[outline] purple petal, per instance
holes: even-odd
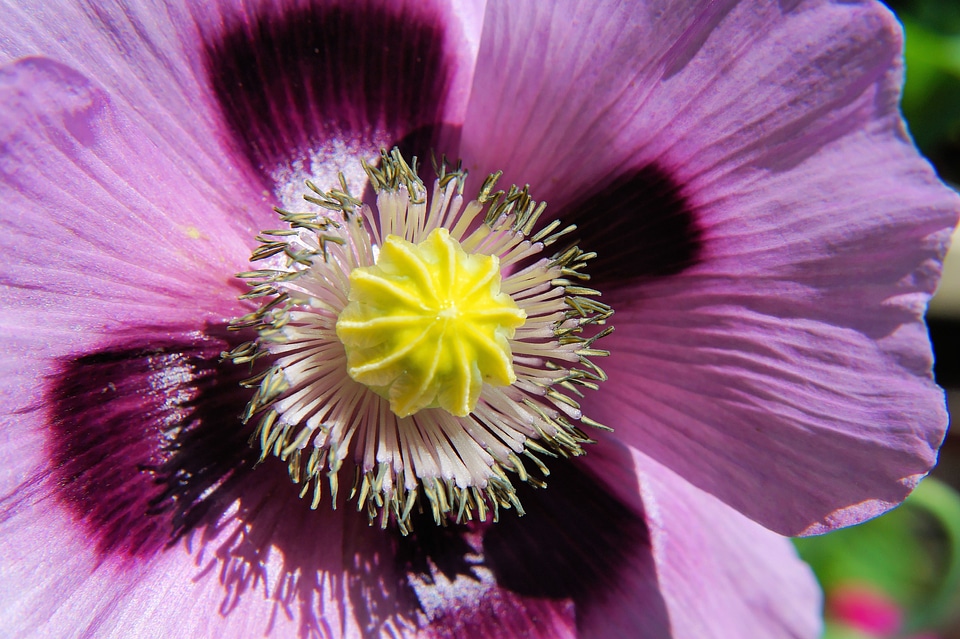
[[[935,288],[949,232],[957,222],[958,198],[940,184],[905,136],[898,109],[900,31],[893,17],[877,3],[744,2],[645,4],[636,11],[515,3],[508,8],[489,5],[475,83],[476,91],[465,124],[464,150],[479,167],[499,165],[579,222],[583,236],[612,255],[598,261],[599,284],[616,310],[616,333],[609,340],[611,385],[584,403],[590,415],[616,428],[620,437],[763,524],[790,535],[859,522],[900,502],[932,464],[946,424],[942,392],[932,383],[930,349],[921,319],[926,300]],[[598,43],[592,50],[569,45],[572,40]],[[480,132],[493,129],[499,135],[489,143]],[[543,31],[525,33],[525,25],[537,23]]]
[[[50,500],[36,501],[0,522],[5,580],[0,588],[0,619],[10,636],[188,637],[245,637],[258,636],[307,637],[365,637],[349,609],[348,592],[378,593],[381,588],[379,571],[371,575],[360,566],[347,565],[358,539],[368,538],[371,533],[358,513],[324,510],[314,513],[298,502],[280,468],[267,482],[263,474],[241,486],[243,500],[233,503],[222,521],[146,561],[126,561],[116,555],[104,557],[92,552],[81,528],[69,525],[66,513]],[[377,559],[360,554],[357,561]]]
[[[929,343],[919,315],[934,283],[946,236],[940,229],[952,223],[951,199],[938,202],[921,188],[914,189],[914,205],[898,201],[909,194],[909,182],[892,187],[866,169],[858,182],[867,192],[850,191],[847,206],[856,208],[858,201],[886,193],[889,199],[873,207],[878,217],[864,219],[831,210],[804,211],[799,201],[793,210],[798,218],[822,229],[822,237],[798,231],[794,243],[823,244],[823,259],[789,262],[789,252],[775,249],[788,235],[782,227],[756,242],[787,263],[743,273],[764,258],[754,250],[726,260],[728,273],[709,273],[721,264],[719,260],[660,284],[651,284],[614,296],[618,331],[607,345],[614,352],[606,367],[615,385],[624,390],[587,403],[594,417],[618,426],[618,435],[759,521],[787,533],[810,532],[858,522],[899,503],[934,462],[946,423],[942,391],[931,381]],[[929,224],[919,224],[912,207],[925,201],[944,214]],[[776,199],[789,198],[790,188],[784,183]]]
[[[705,233],[703,263],[666,282],[650,282],[615,295],[620,333],[612,339],[611,376],[631,392],[596,405],[596,413],[616,422],[621,436],[761,523],[788,534],[817,532],[862,521],[900,502],[932,465],[947,422],[941,392],[930,379],[931,355],[921,313],[936,284],[949,234],[957,219],[957,196],[944,189],[904,136],[897,108],[900,71],[889,67],[900,33],[887,14],[871,11],[839,25],[849,32],[825,32],[816,47],[794,57],[792,78],[802,78],[803,60],[823,74],[811,87],[840,85],[826,100],[812,87],[795,122],[771,127],[766,142],[742,149],[736,134],[721,140],[731,154],[710,171],[685,182]],[[843,56],[836,50],[839,42],[848,43]],[[783,118],[783,106],[770,118]]]
[[[291,505],[271,498],[271,487],[290,488],[281,472],[262,471],[251,482],[249,451],[235,415],[246,401],[233,376],[218,373],[216,354],[228,344],[219,339],[185,335],[173,338],[141,326],[126,343],[65,361],[50,375],[45,406],[25,412],[22,419],[50,418],[49,426],[31,428],[43,436],[49,461],[36,467],[28,478],[0,500],[0,556],[6,576],[0,595],[1,624],[15,637],[37,634],[117,637],[134,636],[253,636],[273,628],[292,636],[307,620],[280,614],[288,603],[278,592],[264,593],[265,581],[277,567],[266,564],[268,548],[257,545],[278,526],[270,507]],[[331,594],[324,601],[333,622],[342,606]],[[298,560],[287,545],[282,553],[291,564]],[[307,586],[303,590],[319,598],[318,589]],[[249,511],[261,511],[265,514],[256,522]],[[17,424],[7,424],[3,432],[10,434]],[[283,513],[292,520],[301,509]],[[325,541],[335,541],[335,531]]]
[[[502,587],[555,599],[569,597],[575,605],[578,637],[599,639],[612,636],[626,636],[654,638],[668,636],[670,623],[654,561],[652,537],[658,533],[649,526],[645,509],[636,494],[616,493],[609,488],[613,484],[637,487],[637,480],[629,454],[616,445],[602,444],[590,451],[588,460],[552,463],[547,489],[542,491],[528,490],[523,501],[529,513],[520,519],[511,518],[490,528],[484,540],[487,563],[491,565]]]
[[[591,286],[601,291],[630,284],[635,281],[674,275],[698,264],[703,257],[703,230],[699,225],[696,209],[670,171],[654,163],[638,169],[626,171],[611,183],[598,183],[585,189],[576,201],[561,208],[558,216],[563,222],[577,224],[580,235],[579,245],[599,254],[590,263]],[[643,211],[642,216],[637,216],[636,211]]]
[[[464,126],[462,154],[474,174],[504,170],[503,183],[530,184],[533,195],[549,203],[548,214],[578,225],[583,246],[600,255],[591,266],[591,275],[601,288],[640,277],[656,277],[678,272],[696,263],[702,255],[702,234],[696,212],[671,166],[651,158],[634,162],[638,139],[621,134],[629,120],[610,121],[610,112],[639,99],[633,95],[654,89],[659,56],[673,45],[673,39],[705,18],[703,7],[693,2],[594,3],[560,2],[517,2],[488,5],[472,94]],[[707,18],[721,5],[713,3],[707,9]]]
[[[453,637],[459,632],[503,632],[532,637],[570,636],[605,587],[644,574],[644,601],[658,602],[645,523],[574,465],[556,467],[551,491],[531,491],[529,515],[518,521],[511,512],[483,538],[466,527],[436,528],[426,515],[412,538],[369,527],[365,515],[346,509],[311,511],[290,483],[281,464],[267,462],[254,468],[255,452],[245,444],[250,431],[238,423],[247,395],[236,383],[243,371],[217,362],[217,354],[231,346],[220,330],[173,332],[133,326],[111,346],[60,361],[48,376],[44,401],[19,417],[48,420],[48,426],[31,425],[48,457],[0,501],[0,559],[14,582],[29,586],[0,591],[5,627],[58,634],[60,628],[96,628],[99,636],[162,636],[176,630],[194,636],[248,636],[271,631],[286,636],[380,636],[380,631],[419,628],[426,636]],[[665,617],[649,606],[647,622]],[[561,520],[568,532],[558,537],[553,530]],[[583,553],[583,538],[592,539],[591,553]],[[58,569],[37,572],[48,561]]]
[[[307,160],[302,144],[307,143],[320,162],[331,159],[337,167],[315,167],[314,177],[328,173],[335,181],[337,169],[352,170],[356,157],[347,157],[361,152],[372,160],[380,146],[401,143],[425,156],[434,144],[455,149],[457,131],[463,118],[482,22],[483,0],[419,3],[388,0],[365,2],[290,2],[269,0],[240,4],[233,2],[194,2],[190,0],[161,5],[61,3],[26,2],[0,7],[6,37],[0,44],[0,62],[33,55],[51,56],[106,88],[113,100],[143,126],[146,135],[206,172],[227,171],[230,179],[219,181],[224,193],[263,188],[264,177],[273,182],[277,170],[294,170],[292,166],[261,165],[258,161],[279,153],[285,159]],[[237,66],[243,64],[244,46],[254,47],[258,65],[241,78]],[[347,39],[332,37],[351,24],[354,28]],[[372,142],[372,147],[356,148],[357,141]],[[332,121],[347,127],[333,132]],[[270,220],[268,207],[262,207],[266,222]],[[374,94],[388,103],[375,105]],[[246,82],[245,88],[229,84],[234,81]],[[274,143],[292,143],[285,150]],[[426,91],[416,96],[414,87]]]
[[[523,0],[517,2],[488,4],[470,104],[465,121],[462,149],[469,168],[480,173],[504,170],[504,182],[530,183],[534,193],[556,207],[582,200],[585,195],[635,169],[649,165],[657,156],[647,156],[645,163],[631,162],[642,142],[625,132],[635,128],[635,117],[626,118],[624,111],[642,109],[648,94],[656,97],[664,69],[663,57],[682,38],[687,38],[728,10],[730,3],[660,0],[626,4],[609,0],[586,4],[569,0],[547,3]],[[658,117],[661,128],[676,112],[667,105],[658,105],[649,115]],[[657,129],[646,129],[647,138]]]

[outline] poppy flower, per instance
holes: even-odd
[[[897,108],[902,76],[900,27],[878,2],[807,1],[15,3],[0,7],[0,191],[2,200],[2,626],[14,636],[816,636],[820,595],[808,570],[780,534],[813,534],[864,520],[899,503],[932,466],[947,423],[922,316],[957,218],[958,202],[912,147]],[[258,315],[251,290],[312,313],[325,293],[340,295],[339,332],[324,329],[351,369],[336,373],[363,401],[391,408],[386,423],[444,410],[469,436],[487,389],[516,387],[560,355],[516,356],[524,341],[561,346],[562,327],[539,332],[523,329],[529,319],[545,322],[510,280],[527,261],[500,272],[502,289],[489,291],[502,321],[487,334],[491,367],[417,386],[395,370],[370,377],[370,304],[355,282],[392,272],[387,255],[422,266],[438,255],[461,255],[464,271],[491,268],[490,254],[470,246],[471,225],[413,241],[376,235],[377,225],[395,220],[378,199],[405,192],[404,210],[419,203],[420,184],[373,177],[397,158],[439,158],[435,173],[455,188],[464,175],[446,172],[441,157],[460,158],[472,193],[500,170],[505,195],[550,203],[538,222],[575,224],[600,316],[617,327],[601,341],[606,382],[563,390],[543,405],[544,418],[596,441],[542,459],[547,472],[529,476],[495,441],[476,455],[509,475],[511,491],[493,495],[442,467],[444,456],[466,462],[457,437],[423,438],[407,448],[434,460],[392,509],[355,512],[377,480],[363,450],[323,419],[324,482],[348,495],[321,495],[317,505],[289,480],[310,413],[344,395],[327,395],[316,407],[269,332],[290,327],[248,320],[278,317],[275,305]],[[378,208],[352,230],[367,233],[370,260],[343,270],[351,284],[297,274],[294,295],[284,274],[322,271],[325,233]],[[287,385],[279,396],[224,359],[253,359]],[[298,217],[304,194],[334,208],[331,219]],[[294,398],[260,422],[258,399]],[[540,440],[522,419],[520,452]],[[543,279],[569,300],[578,285]],[[490,228],[543,239],[535,228]],[[290,242],[314,242],[305,259]]]

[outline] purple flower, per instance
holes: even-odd
[[[947,423],[942,392],[933,382],[923,311],[936,282],[959,202],[914,150],[899,114],[901,34],[892,16],[877,2],[650,0],[634,2],[339,2],[269,0],[129,6],[106,3],[5,3],[0,10],[0,155],[3,415],[0,455],[0,624],[10,636],[185,637],[521,636],[530,637],[814,637],[819,631],[817,587],[782,535],[816,533],[862,521],[899,503],[932,466]],[[343,170],[349,183],[364,184],[358,162],[393,146],[424,159],[432,148],[463,160],[475,190],[486,173],[503,170],[502,184],[529,184],[552,218],[577,223],[581,247],[597,252],[590,283],[616,311],[616,332],[605,338],[607,383],[581,400],[584,411],[616,432],[589,431],[598,442],[580,460],[549,460],[549,488],[537,491],[516,480],[526,516],[440,527],[414,512],[411,535],[373,526],[349,504],[311,510],[272,456],[260,464],[240,418],[252,392],[239,386],[247,371],[219,360],[242,341],[227,324],[251,311],[241,280],[256,234],[279,225],[271,206],[295,206],[307,176],[329,189]]]

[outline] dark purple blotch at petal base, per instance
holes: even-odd
[[[561,221],[577,223],[581,247],[599,254],[590,264],[591,286],[604,290],[629,284],[634,281],[675,275],[697,264],[701,258],[704,236],[697,219],[695,207],[685,195],[681,184],[667,169],[655,163],[625,172],[608,184],[599,184],[577,201],[562,208],[557,216]]]
[[[206,44],[206,64],[210,81],[235,144],[243,151],[252,166],[269,180],[269,173],[278,166],[306,158],[308,149],[323,149],[331,140],[389,145],[402,144],[404,153],[426,158],[437,142],[452,73],[444,54],[450,37],[439,10],[429,1],[401,9],[374,8],[361,3],[344,3],[340,6],[318,3],[273,14],[265,8],[249,22],[236,20],[222,37]]]
[[[147,327],[136,328],[110,346],[62,360],[48,378],[45,404],[49,412],[49,488],[84,528],[99,555],[147,561],[158,552],[184,552],[175,542],[190,534],[190,545],[205,559],[196,576],[215,574],[223,589],[223,602],[209,614],[233,614],[247,597],[262,597],[268,559],[280,555],[284,562],[271,577],[284,587],[266,594],[276,602],[279,614],[296,614],[304,637],[322,636],[324,623],[317,609],[324,588],[334,588],[348,598],[368,636],[379,636],[380,630],[392,623],[414,624],[419,604],[395,560],[395,533],[368,526],[367,516],[343,504],[335,511],[326,500],[313,512],[288,477],[285,465],[272,457],[257,466],[258,451],[248,444],[251,428],[240,421],[252,391],[239,385],[252,371],[221,360],[221,354],[244,340],[218,326],[178,334]],[[211,542],[227,517],[240,524],[226,540]],[[446,547],[448,556],[465,553],[463,545]],[[271,619],[263,619],[264,629],[269,630]]]
[[[172,336],[148,328],[109,347],[62,361],[49,378],[46,403],[50,408],[49,456],[56,493],[86,526],[101,553],[152,554],[200,522],[217,499],[210,491],[253,463],[239,417],[248,399],[238,384],[247,372],[219,361],[221,351],[230,347],[224,338],[199,334]]]
[[[219,327],[176,333],[141,326],[99,350],[64,359],[48,378],[45,406],[49,407],[49,488],[85,529],[97,553],[145,561],[158,552],[184,552],[174,544],[189,533],[192,547],[206,558],[197,575],[214,575],[223,588],[223,602],[212,614],[234,615],[246,597],[263,597],[262,582],[284,584],[265,595],[275,600],[279,614],[295,614],[303,637],[321,635],[325,622],[316,606],[330,587],[347,599],[365,637],[377,637],[390,628],[420,626],[435,638],[505,633],[548,639],[558,623],[571,628],[606,612],[610,595],[631,581],[653,587],[639,592],[649,624],[660,628],[667,615],[658,594],[648,531],[642,517],[611,494],[576,461],[552,460],[548,489],[519,488],[527,515],[503,512],[500,523],[436,526],[428,512],[419,517],[411,536],[369,526],[365,515],[341,500],[337,511],[326,500],[313,512],[286,475],[285,464],[271,458],[256,467],[257,451],[248,445],[250,429],[239,420],[251,392],[238,385],[251,371],[220,361],[220,354],[243,340]],[[479,585],[482,596],[474,602],[439,586],[462,578]],[[227,517],[240,524],[229,538],[212,543]],[[268,559],[283,556],[281,565],[267,578]]]

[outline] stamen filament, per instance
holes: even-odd
[[[354,477],[346,497],[383,528],[392,522],[405,534],[411,531],[414,508],[431,513],[436,522],[499,519],[502,508],[524,512],[512,482],[518,479],[541,488],[550,472],[544,458],[581,456],[590,440],[577,425],[607,428],[583,415],[578,399],[607,377],[591,359],[608,353],[593,344],[613,329],[604,325],[613,312],[587,283],[586,263],[596,255],[568,245],[551,257],[542,257],[544,250],[576,229],[553,221],[531,236],[545,205],[531,199],[527,187],[496,190],[498,173],[485,179],[475,200],[463,200],[464,171],[442,164],[437,167],[438,181],[428,190],[396,149],[382,152],[378,166],[363,165],[377,195],[375,208],[349,193],[345,179],[328,192],[308,181],[306,201],[320,208],[312,213],[276,209],[289,228],[263,231],[251,260],[263,264],[237,275],[250,286],[242,299],[263,301],[261,308],[234,321],[232,330],[257,330],[258,336],[223,355],[236,363],[261,367],[244,383],[255,390],[243,418],[255,425],[250,441],[266,455],[285,459],[290,476],[313,509],[325,498],[337,507],[342,469]]]

